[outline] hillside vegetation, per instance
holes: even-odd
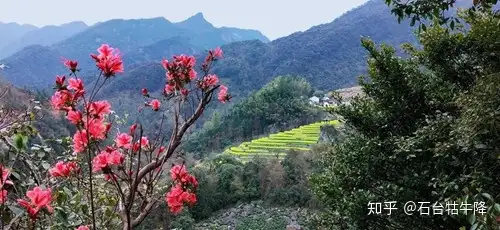
[[[321,120],[323,116],[322,111],[309,105],[308,99],[313,92],[312,86],[302,78],[287,76],[289,77],[278,77],[264,86],[263,88],[237,103],[226,112],[216,113],[205,123],[201,129],[188,138],[184,146],[186,151],[203,156],[213,152],[218,153],[223,152],[225,148],[235,143],[239,143],[252,140],[257,137],[277,132],[285,131],[289,129]]]
[[[360,82],[365,96],[352,101],[351,106],[341,106],[337,111],[345,120],[345,126],[349,128],[343,141],[316,152],[322,157],[318,161],[320,170],[312,177],[313,191],[327,208],[322,223],[324,228],[348,229],[499,229],[500,218],[500,176],[500,70],[500,26],[500,15],[491,11],[463,16],[471,26],[469,31],[452,31],[436,24],[420,34],[421,49],[411,46],[405,47],[409,57],[404,58],[396,54],[394,48],[389,46],[377,47],[373,41],[365,40],[362,44],[369,53],[370,75]],[[438,210],[441,205],[449,212],[443,215],[425,215],[417,209],[414,215],[408,215],[401,209],[407,201],[429,202],[433,210]],[[377,214],[369,214],[368,203],[390,201],[396,201],[397,212]],[[453,215],[453,203],[462,206],[483,204],[487,208],[470,212],[458,211]],[[426,208],[421,202],[417,207]]]
[[[320,127],[324,125],[337,125],[339,120],[332,120],[334,121],[320,122],[302,126],[291,130],[270,134],[269,136],[252,140],[249,142],[244,142],[236,147],[231,147],[226,150],[225,153],[232,154],[245,163],[256,156],[261,157],[274,158],[283,159],[290,150],[303,151],[309,151],[312,144],[317,144],[320,136]]]

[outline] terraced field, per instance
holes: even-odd
[[[309,151],[311,145],[317,143],[320,133],[320,127],[325,124],[334,125],[338,125],[338,119],[326,122],[319,122],[299,127],[288,131],[272,134],[267,137],[256,139],[249,142],[242,142],[239,146],[226,149],[225,153],[234,155],[244,162],[245,162],[251,159],[255,156],[272,157],[284,158],[287,151],[293,149],[301,151]]]

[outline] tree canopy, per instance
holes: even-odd
[[[491,13],[475,13],[474,17],[464,18],[472,26],[468,32],[453,32],[438,25],[429,28],[419,36],[423,49],[418,49],[409,45],[405,46],[407,57],[403,58],[395,54],[394,48],[384,45],[379,48],[368,39],[361,42],[369,54],[369,76],[360,82],[366,96],[357,98],[348,106],[342,106],[337,111],[346,121],[346,139],[322,153],[321,170],[312,177],[315,192],[330,210],[323,220],[328,227],[336,224],[342,229],[451,229],[468,228],[497,229],[500,212],[500,192],[500,136],[498,132],[500,125],[500,45],[497,41],[500,36],[499,15]],[[484,202],[490,209],[484,214],[459,212],[455,215],[405,215],[402,205],[408,201],[438,203],[444,206],[448,203],[465,203]],[[391,215],[368,215],[368,202],[397,201],[399,210]]]

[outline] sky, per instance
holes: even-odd
[[[82,0],[78,1],[58,0],[0,0],[0,22],[16,22],[22,24],[31,24],[36,26],[57,25],[73,21],[82,21],[91,24],[117,18],[130,19],[164,17],[173,22],[181,21],[201,11],[205,18],[215,26],[226,26],[250,29],[257,29],[272,40],[299,31],[303,31],[313,26],[330,22],[347,11],[366,2],[367,0],[256,0],[249,1],[237,0],[187,0],[183,1],[179,0]]]

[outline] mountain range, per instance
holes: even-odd
[[[251,92],[260,88],[278,75],[292,75],[304,77],[317,89],[337,89],[357,85],[357,76],[367,73],[366,52],[361,46],[361,37],[367,37],[377,42],[397,46],[403,43],[410,43],[417,44],[417,39],[408,23],[398,23],[383,0],[371,0],[365,4],[348,12],[329,23],[312,27],[307,31],[295,33],[266,43],[256,40],[236,42],[222,46],[224,53],[224,58],[214,66],[214,72],[219,75],[222,81],[229,86],[234,96],[244,96]],[[144,62],[135,66],[117,79],[108,90],[122,95],[126,92],[140,92],[141,87],[147,87],[151,91],[162,91],[162,85],[155,83],[164,81],[163,69],[159,63],[161,55],[158,50],[168,50],[173,49],[169,45],[174,42],[182,42],[174,39],[149,51],[143,50],[143,56],[153,55],[157,57],[155,62]],[[197,49],[194,47],[186,46],[184,52],[191,53],[189,49]],[[197,60],[202,61],[204,54],[196,54]],[[131,98],[116,97],[123,101]],[[135,81],[139,84],[129,84]],[[107,96],[113,96],[113,92]]]
[[[134,19],[130,20],[116,19],[96,24],[68,38],[49,46],[39,44],[28,46],[16,53],[0,61],[10,67],[3,73],[9,81],[19,87],[26,87],[32,89],[42,89],[51,85],[55,75],[64,73],[64,69],[61,64],[61,57],[65,57],[79,61],[82,68],[86,70],[93,68],[93,62],[89,57],[89,53],[95,53],[97,48],[103,43],[107,43],[114,47],[119,48],[121,53],[125,56],[125,63],[127,67],[140,62],[147,62],[165,55],[172,55],[176,52],[185,52],[194,53],[233,42],[256,39],[265,42],[269,42],[268,38],[262,35],[259,31],[224,27],[218,28],[207,22],[203,14],[199,13],[181,22],[173,23],[162,17],[147,19]],[[171,47],[178,43],[179,47]],[[164,50],[159,54],[157,50]],[[169,50],[173,52],[164,52]]]
[[[0,22],[0,49],[1,49],[13,42],[21,38],[26,34],[31,31],[38,29],[36,26],[26,24],[22,25],[15,23],[6,23]],[[3,56],[1,52],[0,53],[0,58]]]
[[[103,87],[100,97],[110,100],[119,115],[127,111],[135,111],[143,102],[140,91],[143,87],[154,93],[160,93],[163,89],[166,74],[160,64],[161,60],[177,54],[194,54],[198,63],[202,62],[207,49],[222,46],[224,58],[216,63],[214,71],[229,88],[235,102],[261,88],[277,76],[284,75],[302,76],[315,88],[322,90],[331,90],[349,87],[357,85],[357,77],[367,73],[367,53],[361,46],[361,38],[366,37],[372,39],[378,44],[384,43],[397,47],[403,43],[418,44],[414,30],[406,20],[399,24],[384,0],[371,0],[366,3],[349,11],[330,22],[271,41],[258,31],[224,27],[216,28],[199,13],[181,22],[173,23],[162,17],[146,19],[134,19],[130,20],[116,19],[93,25],[74,35],[48,46],[38,44],[25,47],[20,51],[0,61],[8,67],[0,72],[7,81],[18,87],[39,90],[49,89],[54,83],[55,75],[68,73],[61,62],[61,56],[79,61],[79,66],[84,70],[95,69],[93,61],[89,56],[104,42],[120,49],[125,63],[125,73],[116,76],[112,83]],[[95,80],[96,71],[86,71],[79,74],[87,86]],[[211,110],[231,105],[222,105],[215,103]],[[129,114],[131,120],[145,115]]]
[[[88,26],[84,23],[79,21],[75,21],[58,26],[51,25],[27,31],[20,37],[10,42],[2,48],[0,45],[0,58],[7,57],[21,50],[25,47],[32,45],[42,45],[47,46],[52,45],[85,30]],[[4,31],[7,33],[10,31]]]

